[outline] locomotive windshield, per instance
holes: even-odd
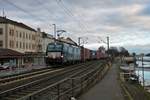
[[[48,47],[48,51],[61,51],[62,49],[62,44],[49,44]]]

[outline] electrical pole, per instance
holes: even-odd
[[[78,37],[78,43],[79,47],[80,45],[81,40],[80,42],[81,38],[82,37]]]
[[[57,35],[56,30],[56,24],[52,24],[54,27],[54,38],[56,39],[57,38],[56,35]]]
[[[54,36],[53,34],[54,38],[54,43],[56,43],[56,34],[57,36],[56,29],[56,24],[52,24],[54,27]]]
[[[109,37],[107,37],[107,49],[109,52]]]
[[[3,17],[5,17],[5,12],[3,7]]]

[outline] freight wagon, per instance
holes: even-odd
[[[96,50],[97,51],[92,50],[82,47],[81,47],[77,45],[71,44],[65,42],[59,41],[57,41],[53,43],[49,43],[47,47],[46,54],[46,56],[45,61],[47,65],[51,65],[64,64],[72,64],[78,62],[82,62],[92,60],[101,59],[106,58],[106,54],[104,49],[100,49]]]
[[[90,60],[91,58],[90,59],[91,55],[90,49],[89,49],[82,47],[81,48],[81,56],[80,54],[81,58],[82,63],[84,61]]]
[[[91,52],[90,57],[91,55],[90,59],[92,60],[96,60],[97,58],[97,51],[95,50],[90,50],[90,54]]]
[[[107,58],[107,56],[105,52],[106,51],[97,50],[96,53],[96,59],[103,59]]]

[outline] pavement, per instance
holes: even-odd
[[[113,64],[113,65],[108,72],[104,78],[97,84],[87,92],[85,94],[81,95],[81,97],[77,100],[124,100],[124,98],[121,92],[121,88],[119,84],[119,81],[117,79],[118,75],[117,77],[117,68],[115,64]]]

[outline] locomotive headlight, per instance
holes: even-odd
[[[62,58],[65,56],[61,55],[61,59]]]

